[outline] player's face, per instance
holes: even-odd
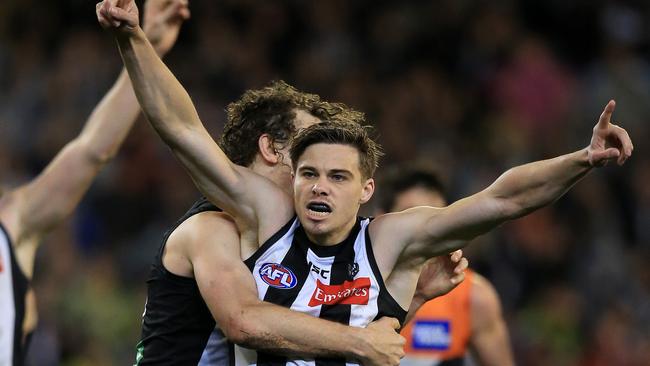
[[[276,168],[281,176],[279,181],[291,192],[291,183],[292,165],[289,148],[289,144],[287,144],[277,151],[282,155],[282,159],[281,163],[276,165]],[[321,120],[303,109],[294,109],[295,116],[294,125],[297,132],[314,124],[322,122]]]
[[[359,163],[359,153],[356,148],[346,145],[320,143],[309,146],[300,158],[297,165],[294,180],[294,203],[296,212],[309,238],[317,244],[326,245],[336,244],[344,240],[355,223],[360,205],[368,201],[374,191],[374,180],[362,178]]]
[[[391,210],[391,212],[398,212],[410,208],[418,206],[423,206],[442,207],[446,206],[446,202],[443,196],[439,193],[423,187],[414,187],[400,193],[395,197],[395,201]]]

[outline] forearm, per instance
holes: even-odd
[[[240,191],[244,190],[245,184],[234,165],[213,140],[203,126],[188,94],[179,82],[159,58],[140,28],[136,28],[133,34],[118,36],[117,39],[123,61],[129,74],[135,93],[142,109],[151,124],[163,140],[172,150],[185,167],[197,186],[209,199],[238,217],[237,205],[233,203],[236,197],[241,197]]]
[[[122,70],[117,80],[113,86],[93,111],[78,138],[70,143],[82,145],[88,157],[98,164],[104,164],[116,154],[140,113],[140,107],[134,93],[126,70]]]
[[[39,176],[19,191],[20,203],[16,209],[21,218],[20,235],[34,235],[48,230],[70,215],[92,183],[99,171],[117,152],[137,118],[140,109],[126,72],[123,70],[115,83],[92,112],[80,134],[66,145]]]
[[[591,170],[586,149],[583,149],[573,153],[547,160],[539,161],[512,168],[499,177],[487,190],[491,197],[495,198],[501,202],[500,206],[503,210],[502,215],[507,219],[517,218],[555,201],[565,193]]]
[[[413,298],[409,307],[409,310],[406,317],[404,323],[403,327],[404,326],[414,317],[416,313],[419,309],[426,301],[426,300],[416,295]]]
[[[174,148],[179,142],[178,132],[194,128],[201,128],[197,113],[187,92],[160,59],[146,37],[143,31],[138,27],[134,33],[117,37],[118,46],[125,66],[127,70],[137,97],[143,111],[153,126],[167,144]]]
[[[316,357],[321,356],[355,358],[363,357],[365,349],[364,344],[363,329],[349,326],[317,318],[268,303],[261,303],[257,305],[244,307],[239,317],[242,321],[231,332],[230,336],[246,347],[289,355],[299,355],[303,357]]]

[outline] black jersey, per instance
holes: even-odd
[[[221,211],[203,197],[191,207],[164,236],[162,242],[154,260],[147,283],[147,298],[143,320],[141,341],[137,345],[136,365],[197,365],[202,356],[204,350],[216,323],[201,295],[195,279],[176,275],[170,272],[163,266],[162,257],[167,240],[173,231],[186,220],[196,214],[207,211]]]
[[[374,257],[368,230],[369,219],[359,218],[348,237],[342,242],[333,246],[319,246],[311,243],[297,218],[294,218],[269,240],[250,258],[245,261],[252,273],[257,285],[259,299],[284,306],[303,313],[352,326],[364,327],[374,320],[384,316],[395,317],[403,324],[406,313],[388,292]],[[249,365],[266,366],[293,365],[308,366],[359,365],[356,362],[342,359],[296,359],[259,352],[235,345],[231,354],[231,364],[236,366]]]
[[[23,365],[26,346],[23,333],[23,322],[25,314],[25,301],[27,292],[29,285],[29,280],[18,266],[10,236],[4,227],[0,222],[0,365],[14,366]]]

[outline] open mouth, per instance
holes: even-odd
[[[307,204],[307,207],[310,212],[311,213],[318,216],[324,216],[332,212],[331,208],[328,204],[320,202],[315,202]]]

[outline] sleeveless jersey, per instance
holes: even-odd
[[[149,277],[147,281],[147,298],[143,320],[141,340],[137,346],[136,365],[197,365],[201,360],[211,334],[215,327],[216,323],[202,297],[195,279],[176,275],[170,272],[163,266],[162,259],[166,243],[170,235],[179,225],[192,216],[205,211],[221,211],[204,198],[200,198],[176,223],[164,236],[162,242],[152,265]],[[212,354],[213,360],[212,365],[225,364],[216,359],[217,355]],[[219,341],[211,338],[211,344]],[[222,358],[228,356],[224,354]]]
[[[470,337],[471,326],[470,298],[473,273],[468,270],[464,281],[449,293],[441,297],[428,301],[418,310],[413,318],[403,329],[401,333],[406,339],[405,351],[406,355],[401,362],[401,366],[442,366],[463,365]]]
[[[284,306],[296,311],[352,326],[364,327],[374,320],[384,316],[396,317],[401,323],[405,320],[406,313],[387,291],[374,257],[368,231],[369,219],[359,218],[348,237],[342,242],[333,246],[319,246],[310,242],[296,217],[272,237],[251,257],[245,261],[252,273],[257,285],[259,298],[265,301]],[[285,365],[307,365],[312,366],[359,365],[352,360],[324,358],[298,360],[256,351],[234,345],[230,365],[248,365],[266,366]]]
[[[0,365],[11,365],[16,366],[23,365],[24,361],[24,355],[26,347],[23,332],[23,322],[25,314],[25,301],[27,292],[29,285],[29,281],[18,265],[11,240],[8,233],[2,224],[0,224]]]

